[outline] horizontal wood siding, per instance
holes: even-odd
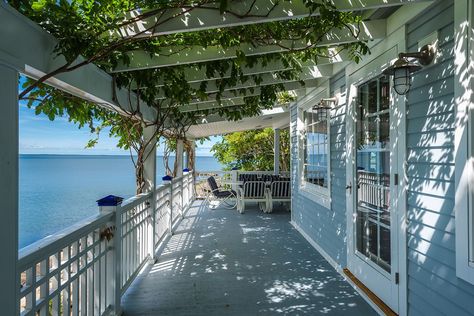
[[[407,166],[408,186],[407,205],[408,225],[407,229],[408,245],[408,315],[474,315],[474,286],[456,278],[455,267],[454,180],[454,84],[460,84],[454,82],[454,9],[452,0],[443,0],[407,26],[407,51],[418,51],[418,42],[435,30],[438,31],[440,57],[435,65],[423,69],[414,76],[412,89],[408,95],[407,112]]]
[[[345,118],[346,108],[344,102],[340,102],[331,112],[330,142],[331,174],[331,208],[329,209],[312,200],[310,196],[299,191],[299,181],[298,162],[297,133],[296,123],[297,119],[297,109],[295,105],[291,110],[292,181],[293,191],[292,217],[296,224],[300,227],[336,262],[344,268],[346,265],[346,211],[345,186],[346,180],[345,161],[346,157],[345,142]],[[336,93],[342,92],[340,99],[345,101],[345,72],[343,71],[334,76],[330,81],[330,85],[331,97]]]

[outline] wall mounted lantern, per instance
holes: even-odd
[[[316,105],[312,107],[313,115],[316,115],[316,120],[320,121],[327,120],[329,117],[330,112],[331,108],[331,104],[336,103],[337,103],[337,98],[322,98]]]
[[[321,99],[317,106],[321,108],[331,109],[331,105],[333,104],[337,104],[338,100],[335,96],[334,98],[325,98]]]
[[[409,91],[411,84],[411,74],[419,70],[424,66],[431,64],[435,56],[435,50],[433,45],[424,45],[419,52],[411,53],[400,53],[397,61],[383,72],[384,74],[393,76],[393,83],[394,89],[398,95],[405,95]],[[411,58],[417,59],[418,62],[414,62],[408,59]]]

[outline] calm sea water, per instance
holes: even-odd
[[[134,168],[129,156],[95,156],[73,155],[20,155],[20,185],[19,246],[21,248],[38,240],[65,228],[78,221],[97,213],[96,200],[107,195],[112,194],[127,198],[133,196],[135,192]],[[196,170],[221,170],[221,166],[214,157],[196,157]],[[163,157],[157,157],[157,178],[159,182],[164,174]]]

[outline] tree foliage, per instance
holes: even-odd
[[[259,129],[241,132],[235,132],[223,136],[221,141],[212,146],[211,150],[219,162],[224,165],[227,170],[235,167],[241,170],[250,171],[254,170],[263,171],[270,171],[274,169],[274,132],[272,128]],[[286,129],[280,131],[280,170],[285,171],[289,171],[290,154],[289,131]]]
[[[87,125],[97,136],[104,127],[111,127],[111,135],[119,138],[119,146],[134,151],[137,157],[137,179],[141,176],[145,149],[151,140],[144,140],[143,129],[149,125],[157,125],[156,134],[152,142],[156,143],[158,137],[166,132],[167,136],[185,137],[186,128],[198,122],[203,116],[216,115],[228,120],[238,120],[244,117],[257,115],[274,105],[279,93],[284,90],[283,84],[264,84],[262,75],[246,75],[244,70],[259,65],[264,66],[273,61],[280,61],[287,70],[273,73],[275,78],[290,81],[298,81],[302,62],[309,60],[317,61],[322,57],[331,57],[345,50],[356,61],[369,52],[365,41],[357,41],[358,30],[349,26],[360,24],[361,18],[356,14],[338,11],[328,0],[302,0],[311,12],[319,12],[318,16],[309,16],[305,18],[191,32],[184,32],[157,36],[149,35],[171,19],[179,20],[198,9],[218,12],[240,18],[249,17],[256,1],[246,3],[249,7],[237,12],[229,8],[232,0],[135,0],[6,0],[18,11],[37,23],[59,40],[54,52],[65,57],[65,63],[37,80],[28,80],[19,98],[39,103],[35,112],[46,114],[52,120],[57,116],[67,115],[71,121],[76,122],[81,126]],[[62,73],[72,71],[92,63],[108,72],[121,64],[130,65],[130,52],[141,50],[153,55],[165,58],[173,54],[216,45],[223,49],[235,49],[237,57],[215,61],[202,62],[194,64],[116,73],[112,75],[116,85],[136,95],[137,104],[117,105],[122,108],[121,116],[104,110],[102,105],[96,105],[59,90],[53,91],[44,84],[47,80]],[[218,106],[211,109],[189,112],[181,112],[178,106],[205,100],[214,100],[220,105],[226,89],[235,95],[244,97],[244,106]],[[342,44],[334,51],[329,52],[327,48],[318,46],[319,42],[333,29],[343,29],[353,33],[354,42]],[[217,92],[209,93],[207,89],[208,84],[205,80],[197,87],[188,83],[185,72],[190,68],[199,69],[207,78],[215,80]],[[282,52],[257,56],[246,56],[240,45],[249,45],[256,47],[271,45],[282,48]],[[141,116],[140,106],[143,102],[157,110],[154,120],[145,122]],[[128,27],[137,29],[136,24],[145,21],[153,17],[155,22],[146,24],[135,34],[128,36],[123,31]],[[255,96],[255,88],[235,89],[239,85],[244,84],[252,79],[259,87],[259,93]],[[306,43],[305,47],[296,49],[287,45],[296,42]],[[171,9],[180,8],[172,17],[163,18]],[[93,147],[97,140],[96,136],[88,144]],[[143,187],[143,182],[137,180],[138,187]],[[164,82],[160,87],[156,82]],[[271,12],[273,8],[269,8],[267,14]],[[134,110],[125,111],[126,107]]]
[[[186,32],[157,36],[142,36],[147,32],[151,32],[169,20],[157,18],[155,22],[131,36],[118,36],[123,29],[152,16],[159,17],[172,8],[182,8],[181,13],[171,18],[179,19],[197,9],[216,10],[218,3],[220,12],[243,18],[247,15],[228,10],[230,1],[226,0],[137,1],[119,0],[105,0],[101,1],[83,0],[68,1],[64,0],[50,0],[16,1],[12,0],[12,4],[21,12],[39,24],[58,39],[57,53],[66,57],[66,63],[45,77],[73,70],[90,63],[94,63],[108,72],[119,63],[129,64],[130,56],[126,53],[136,50],[144,50],[150,54],[166,57],[172,47],[177,51],[200,47],[218,46],[224,49],[237,48],[237,58],[179,66],[120,73],[115,75],[117,84],[122,87],[135,87],[135,92],[151,106],[162,108],[163,104],[170,105],[186,104],[193,100],[215,99],[220,102],[223,90],[251,80],[261,84],[262,75],[245,76],[243,67],[253,67],[257,62],[263,65],[274,60],[279,60],[292,69],[275,73],[276,78],[297,80],[301,69],[300,63],[308,59],[317,60],[322,56],[327,56],[327,49],[316,46],[331,29],[345,29],[357,35],[349,25],[360,23],[360,17],[352,13],[337,11],[330,1],[318,1],[302,0],[311,12],[318,11],[319,16],[285,21],[279,21],[193,32]],[[245,116],[258,114],[260,110],[271,107],[276,99],[276,92],[283,90],[283,84],[263,85],[259,96],[248,96],[253,89],[239,89],[233,92],[237,95],[245,96],[246,105],[238,108],[218,108],[202,111],[207,115],[213,113],[235,120]],[[190,67],[198,67],[210,78],[218,77],[219,92],[209,95],[206,91],[206,83],[201,84],[198,88],[191,88],[185,77],[185,71]],[[273,45],[285,48],[287,52],[248,57],[238,48],[243,44],[249,44],[255,47],[266,45]],[[368,51],[365,42],[357,41],[339,46],[338,50],[348,50],[355,60]],[[290,41],[303,41],[308,44],[305,48],[293,49],[284,45]],[[158,88],[155,83],[160,80],[167,84]],[[166,99],[157,100],[158,95],[164,95]],[[21,93],[24,96],[31,90],[27,89]],[[134,18],[129,17],[131,12],[135,12]],[[252,10],[253,2],[247,12]],[[230,70],[230,78],[226,75]]]

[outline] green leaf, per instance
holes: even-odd
[[[98,142],[98,138],[93,138],[95,139],[90,139],[87,143],[85,147],[87,150],[87,148],[91,148],[95,147],[95,146]]]
[[[39,1],[34,1],[31,6],[31,7],[33,10],[38,12],[39,11],[43,10],[43,8],[44,8],[46,4],[46,0],[37,0]]]

